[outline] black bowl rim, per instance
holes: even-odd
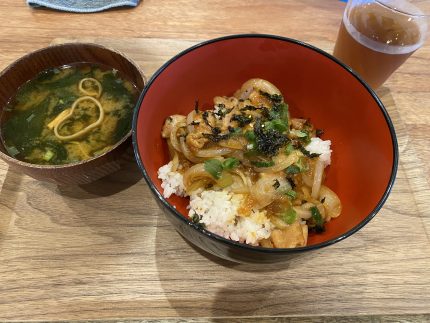
[[[137,63],[129,57],[120,51],[100,44],[88,42],[65,42],[67,43],[55,44],[32,51],[17,59],[0,71],[0,78],[6,73],[12,70],[16,65],[24,62],[32,56],[38,54],[44,55],[44,53],[56,48],[64,48],[80,46],[84,46],[90,48],[100,48],[117,54],[122,57],[132,65],[138,72],[141,76],[144,84],[143,89],[147,83],[147,78]],[[132,128],[126,134],[109,149],[101,154],[85,160],[63,164],[47,165],[35,164],[23,161],[15,158],[6,153],[0,151],[0,158],[11,163],[30,168],[44,170],[66,169],[85,164],[90,164],[94,161],[104,156],[109,154],[116,149],[130,138],[132,134]],[[67,63],[61,66],[56,66],[52,68],[60,68],[71,65],[83,63],[84,64],[97,64],[95,63],[80,61]],[[134,106],[135,109],[140,106],[140,95]],[[2,112],[0,111],[0,116]]]
[[[138,101],[137,107],[134,112],[132,127],[132,135],[133,147],[137,163],[143,174],[145,180],[153,193],[169,211],[186,224],[192,227],[203,236],[229,246],[239,248],[258,253],[269,254],[291,254],[314,250],[334,244],[352,235],[366,225],[378,212],[382,208],[390,193],[395,180],[397,171],[399,158],[398,145],[394,127],[389,115],[380,99],[367,83],[355,72],[349,67],[330,54],[314,46],[298,40],[282,36],[267,34],[235,34],[204,41],[182,51],[166,62],[155,72],[146,85]],[[227,239],[204,229],[186,218],[171,205],[156,188],[152,182],[142,162],[137,142],[137,121],[143,100],[146,94],[155,80],[167,67],[186,54],[199,48],[210,44],[240,38],[265,38],[283,41],[295,44],[312,50],[330,59],[354,76],[369,93],[372,96],[383,115],[388,126],[391,136],[393,148],[393,162],[390,179],[384,193],[376,206],[364,220],[348,231],[335,238],[316,244],[308,246],[293,248],[267,248],[256,246],[246,244]]]

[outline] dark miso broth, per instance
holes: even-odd
[[[15,158],[30,163],[56,165],[82,161],[99,155],[107,151],[127,134],[131,128],[132,113],[138,96],[138,92],[134,84],[122,77],[118,71],[103,66],[82,63],[43,71],[38,76],[24,84],[6,106],[1,116],[1,139],[9,154]]]

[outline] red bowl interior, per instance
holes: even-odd
[[[343,205],[342,215],[328,223],[326,233],[310,235],[308,245],[315,245],[341,236],[365,222],[384,201],[394,178],[396,165],[395,149],[396,145],[395,136],[389,120],[384,114],[384,108],[378,104],[378,100],[354,75],[328,55],[308,46],[283,38],[254,35],[222,39],[202,45],[174,58],[161,69],[152,80],[144,93],[140,108],[135,117],[135,147],[150,180],[158,191],[162,191],[157,175],[158,168],[169,161],[166,143],[160,135],[162,125],[166,117],[173,114],[186,114],[193,109],[196,98],[204,108],[213,107],[213,98],[218,95],[231,95],[249,78],[262,78],[268,80],[280,89],[289,105],[292,117],[308,117],[316,127],[324,130],[323,138],[332,140],[332,164],[327,172],[326,185],[338,193]],[[174,196],[167,200],[183,215],[187,215],[188,199]]]

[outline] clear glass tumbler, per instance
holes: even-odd
[[[355,70],[369,85],[375,89],[382,85],[395,70],[404,63],[410,55],[423,45],[428,33],[430,1],[426,0],[349,0],[344,13],[333,55]]]

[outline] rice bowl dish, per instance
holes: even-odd
[[[342,205],[337,195],[323,184],[324,170],[331,162],[331,141],[321,139],[323,131],[314,127],[307,118],[291,118],[288,106],[279,90],[270,82],[260,79],[250,79],[243,84],[233,97],[214,97],[214,109],[200,111],[197,101],[194,109],[187,116],[173,115],[167,118],[162,130],[162,137],[167,140],[172,161],[157,170],[164,196],[168,198],[173,194],[182,197],[189,197],[188,216],[193,222],[224,238],[251,245],[272,248],[290,248],[306,246],[309,234],[323,233],[326,224],[341,214]]]

